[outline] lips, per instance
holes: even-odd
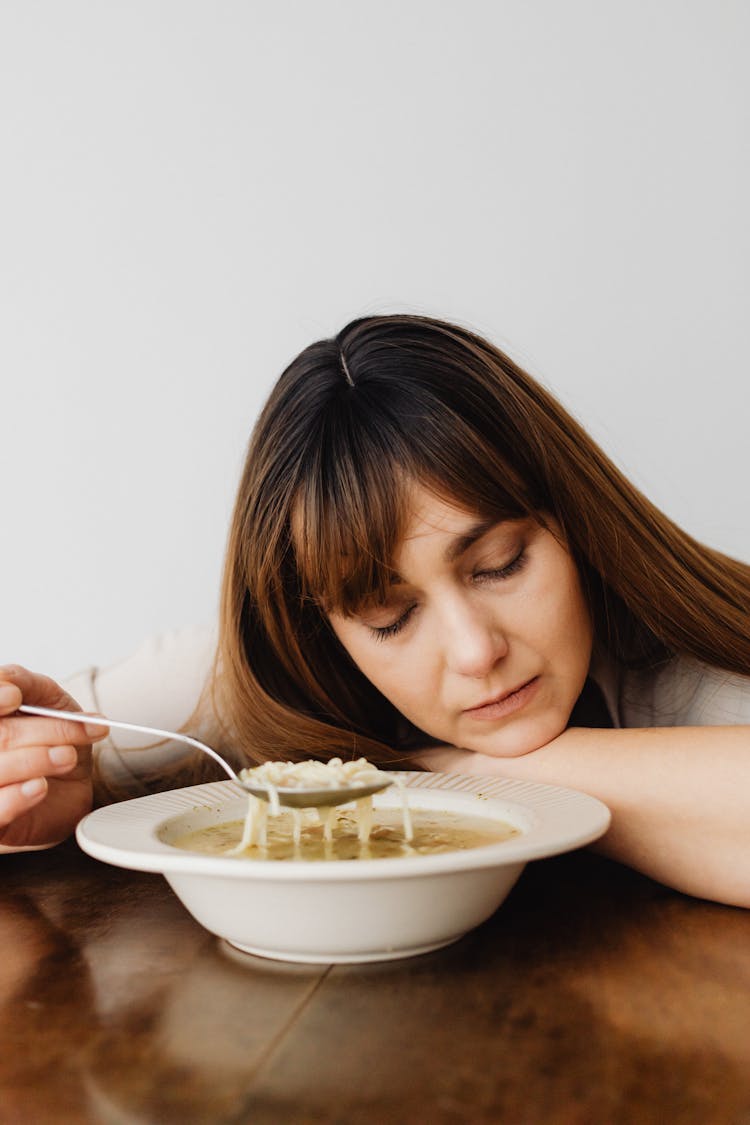
[[[463,712],[468,718],[489,721],[511,714],[525,706],[535,692],[539,681],[537,676],[517,688],[494,697],[475,707],[467,709]]]

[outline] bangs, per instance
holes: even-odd
[[[302,599],[316,602],[324,612],[336,611],[351,615],[366,602],[383,600],[394,576],[393,559],[408,524],[410,483],[399,473],[385,488],[383,483],[359,478],[356,488],[334,489],[325,497],[308,482],[297,499],[292,520],[292,539]]]
[[[442,500],[482,517],[499,521],[538,514],[540,509],[515,471],[496,451],[488,455],[488,447],[457,418],[437,426],[425,417],[423,426],[406,425],[371,409],[358,427],[353,416],[329,431],[315,449],[315,470],[304,475],[296,493],[291,517],[291,537],[302,600],[312,600],[325,612],[356,613],[364,604],[384,602],[395,575],[394,559],[413,515],[413,489],[421,486]]]

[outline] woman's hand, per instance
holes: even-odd
[[[79,705],[54,681],[15,665],[0,667],[0,850],[52,846],[69,836],[82,816],[92,808],[91,743],[107,735],[107,728],[14,713],[22,702],[42,707],[80,711]]]

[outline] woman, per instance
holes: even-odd
[[[239,748],[237,760],[363,754],[376,762],[503,775],[576,787],[602,798],[613,810],[613,825],[599,849],[683,891],[750,907],[750,678],[750,568],[694,542],[636,491],[552,397],[492,345],[459,327],[427,318],[387,315],[352,322],[336,338],[311,345],[284,371],[256,425],[239,490],[226,559],[217,660],[209,690],[194,718],[223,745]],[[88,802],[85,737],[68,726],[16,717],[3,719],[0,812],[6,845],[43,843],[74,823]],[[10,671],[0,697],[7,714],[25,697],[71,705],[59,688],[22,671]],[[23,793],[21,782],[39,785],[38,794]],[[64,759],[52,767],[52,743]]]

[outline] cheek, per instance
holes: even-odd
[[[331,625],[338,639],[362,674],[369,680],[384,694],[390,699],[393,687],[403,680],[403,671],[396,652],[385,643],[375,641],[358,625],[344,619],[340,620],[331,618]]]
[[[567,652],[569,659],[577,666],[578,672],[582,668],[587,671],[590,660],[593,641],[593,625],[588,604],[583,594],[577,572],[569,567],[563,588],[566,592],[560,609],[559,618],[562,627],[559,632],[559,646]]]
[[[589,608],[582,590],[577,570],[566,551],[556,545],[547,566],[540,570],[540,580],[528,593],[527,604],[528,620],[533,622],[538,645],[549,657],[564,660],[571,674],[578,673],[581,667],[588,669],[593,638],[593,628]]]
[[[418,659],[421,670],[419,677],[414,674],[415,658],[413,653],[402,651],[399,646],[375,641],[363,634],[362,630],[348,621],[332,622],[332,626],[339,640],[361,672],[398,710],[418,726],[422,727],[426,716],[434,707],[437,690],[429,685],[431,674],[428,668],[426,659]]]
[[[408,661],[395,652],[371,652],[372,646],[366,646],[370,651],[360,649],[360,658],[357,662],[360,670],[373,685],[400,710],[411,709],[418,704],[423,693],[419,682],[421,677],[415,678],[413,661]]]

